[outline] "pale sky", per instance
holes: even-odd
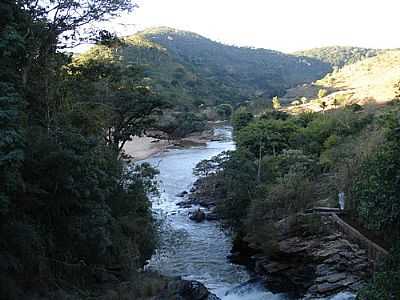
[[[192,31],[217,41],[232,45],[257,47],[277,50],[288,52],[315,47],[333,45],[356,46],[376,48],[400,48],[400,0],[248,0],[244,1],[232,0],[136,0],[140,7],[133,13],[113,21],[113,27],[117,33],[126,35],[145,28],[155,26],[167,26],[179,29]]]

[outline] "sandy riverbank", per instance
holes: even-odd
[[[145,159],[151,156],[164,151],[171,145],[167,140],[160,140],[150,137],[144,137],[135,137],[130,141],[125,144],[124,149],[125,153],[133,157],[133,161],[137,161]]]
[[[213,133],[211,129],[206,131],[192,134],[185,138],[177,140],[163,140],[145,136],[143,137],[135,137],[130,141],[127,142],[124,147],[124,151],[129,155],[132,156],[134,161],[144,160],[145,159],[174,147],[187,147],[205,144],[213,138]]]

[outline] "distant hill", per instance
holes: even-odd
[[[125,46],[119,48],[115,52],[125,64],[139,64],[145,67],[148,82],[167,98],[178,105],[187,106],[198,106],[202,104],[213,105],[220,103],[237,103],[257,97],[270,98],[284,93],[286,89],[304,83],[311,82],[320,78],[331,71],[331,65],[313,58],[299,57],[270,50],[230,46],[219,43],[194,33],[163,27],[152,28],[124,38]],[[84,55],[88,55],[100,52],[95,48]]]
[[[288,90],[286,94],[283,98],[285,102],[290,102],[301,99],[304,95],[310,102],[302,107],[308,108],[313,108],[313,110],[320,110],[319,105],[322,101],[331,106],[334,102],[338,105],[343,105],[355,103],[362,104],[372,101],[379,103],[387,102],[394,99],[396,94],[396,89],[395,85],[400,81],[400,50],[387,50],[376,55],[376,56],[365,59],[350,65],[347,65],[340,69],[311,84],[302,85]],[[318,92],[322,89],[326,90],[326,95],[322,98],[318,100]]]
[[[331,66],[336,68],[340,68],[346,65],[352,64],[367,58],[375,56],[383,52],[383,50],[377,49],[354,47],[330,46],[332,47],[325,47],[309,49],[308,50],[295,52],[294,55],[308,57],[317,59],[330,64]]]

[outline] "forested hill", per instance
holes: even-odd
[[[384,51],[385,50],[367,48],[355,47],[333,46],[325,47],[309,49],[302,51],[295,52],[294,55],[307,57],[317,59],[321,61],[325,62],[329,64],[333,67],[340,68],[346,65],[352,64],[367,58],[375,56]]]
[[[203,103],[207,105],[214,105],[220,103],[236,103],[258,97],[272,98],[270,97],[281,94],[288,88],[299,84],[313,81],[322,77],[331,70],[331,65],[312,58],[302,58],[270,50],[230,46],[218,43],[194,33],[163,27],[146,30],[124,38],[124,45],[116,50],[126,64],[138,64],[144,66],[148,83],[176,104],[191,104],[197,107]],[[97,55],[101,52],[97,46],[84,55]]]

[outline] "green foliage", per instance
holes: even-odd
[[[318,98],[322,98],[326,96],[328,92],[327,91],[326,89],[320,89],[318,92]]]
[[[188,112],[175,112],[164,112],[164,115],[158,119],[154,126],[155,128],[167,133],[169,138],[176,139],[184,137],[192,133],[196,132],[200,132],[206,129],[207,123],[205,115]]]
[[[369,57],[375,56],[382,51],[375,49],[362,48],[354,47],[348,47],[334,46],[332,47],[328,47],[318,48],[297,52],[294,54],[301,56],[315,58],[330,64],[333,67],[340,68],[346,65],[351,64]]]
[[[295,56],[269,50],[229,46],[215,42],[194,33],[164,27],[147,29],[125,39],[125,46],[115,49],[124,64],[139,64],[144,65],[147,79],[156,90],[172,103],[176,104],[182,111],[184,106],[194,110],[200,109],[197,104],[202,100],[206,106],[213,106],[226,103],[231,104],[243,103],[248,99],[260,97],[269,99],[273,96],[282,94],[287,87],[316,80],[330,71],[329,65],[314,59],[299,59]]]
[[[393,248],[390,255],[385,262],[383,267],[374,274],[373,278],[370,283],[359,292],[357,296],[357,300],[381,300],[400,299],[400,246],[397,240],[397,244]]]
[[[142,135],[145,129],[155,125],[155,117],[161,114],[161,109],[168,105],[143,82],[143,74],[138,66],[125,66],[118,63],[113,55],[105,57],[103,52],[98,55],[82,56],[69,66],[68,74],[69,76],[68,80],[70,97],[77,100],[77,105],[82,106],[82,105],[89,106],[96,111],[97,115],[101,114],[103,119],[103,126],[107,129],[104,133],[105,140],[119,151],[121,151],[126,142],[130,140],[132,136],[138,136]],[[110,49],[104,46],[105,54]],[[89,119],[95,119],[91,115]],[[72,111],[76,108],[72,106]]]
[[[339,95],[335,95],[333,104],[336,108],[336,106],[345,105],[349,97],[347,95],[343,94],[337,94]]]
[[[262,163],[263,167],[263,171],[262,182],[275,183],[278,178],[282,178],[286,174],[292,173],[297,174],[299,173],[306,177],[312,178],[314,175],[318,174],[319,168],[316,160],[311,157],[306,155],[300,150],[295,150],[291,149],[289,150],[285,150],[280,154],[274,157],[270,156],[264,157]]]
[[[239,231],[242,225],[243,220],[246,215],[247,209],[252,199],[255,195],[257,186],[254,183],[257,176],[257,166],[251,153],[244,151],[226,151],[208,160],[204,160],[197,164],[194,173],[198,176],[207,177],[206,179],[216,181],[216,185],[221,188],[218,198],[217,209],[226,222],[225,224]]]
[[[5,2],[0,4],[0,15],[2,16],[0,22],[0,129],[0,217],[3,217],[9,211],[10,202],[20,187],[21,183],[20,167],[24,157],[24,131],[20,124],[23,120],[23,116],[24,100],[19,90],[20,86],[20,77],[18,71],[25,60],[25,56],[28,51],[22,34],[14,24],[19,23],[22,29],[27,21],[28,17],[23,11],[18,10],[16,3],[10,2]]]
[[[18,127],[18,123],[20,119],[20,104],[21,98],[8,83],[0,83],[0,184],[2,188],[0,192],[0,215],[7,212],[9,204],[9,197],[17,192],[21,179],[19,169],[24,156],[23,149],[23,137],[21,128]]]
[[[334,112],[320,113],[306,112],[296,116],[273,110],[267,110],[258,117],[252,117],[243,109],[235,113],[233,120],[245,121],[234,124],[237,150],[229,154],[206,161],[198,165],[198,175],[212,178],[223,192],[218,197],[217,207],[225,222],[250,243],[266,253],[273,251],[277,241],[275,225],[291,218],[295,218],[296,214],[314,205],[319,199],[336,199],[337,188],[345,185],[338,181],[332,188],[324,175],[327,171],[334,175],[342,159],[351,160],[353,153],[345,154],[350,141],[361,134],[371,122],[371,116],[364,112],[357,114],[345,108]]]
[[[314,191],[309,177],[304,173],[299,170],[290,170],[281,177],[278,177],[276,183],[268,187],[265,198],[258,198],[258,200],[252,202],[251,212],[248,216],[247,223],[257,222],[259,218],[263,218],[268,222],[277,221],[285,217],[302,211],[306,208],[313,204],[314,196]]]
[[[218,155],[213,157],[209,159],[200,161],[195,167],[192,173],[196,176],[202,177],[206,177],[212,174],[215,174],[219,172],[223,171],[224,164],[225,164],[230,157],[231,153],[232,152],[228,152],[224,151]]]
[[[367,115],[357,115],[350,111],[344,110],[343,111],[339,111],[328,114],[320,115],[322,114],[317,115],[308,123],[306,127],[301,129],[298,136],[296,137],[297,141],[301,144],[306,153],[310,153],[319,155],[329,144],[333,143],[334,139],[355,134],[365,127],[369,123],[371,122],[371,116]],[[334,134],[334,138],[330,136]]]
[[[164,104],[143,82],[144,76],[137,67],[121,65],[113,55],[114,48],[119,44],[104,32],[100,35],[105,55],[71,64],[71,56],[58,50],[68,43],[76,43],[80,25],[103,20],[134,7],[130,0],[73,1],[3,1],[0,6],[0,113],[0,257],[5,258],[0,261],[0,289],[7,287],[6,297],[13,299],[30,298],[25,292],[37,289],[40,281],[41,298],[50,298],[46,292],[67,286],[84,285],[86,272],[73,276],[67,271],[77,265],[84,266],[87,273],[94,274],[95,270],[118,266],[122,270],[118,276],[129,276],[142,266],[152,253],[156,241],[154,224],[147,192],[155,192],[154,177],[157,172],[147,165],[137,166],[123,162],[121,149],[124,141],[142,133],[152,124],[155,112]]]
[[[225,158],[221,166],[223,170],[222,173],[222,182],[224,183],[225,197],[219,201],[218,210],[230,226],[238,230],[241,228],[243,220],[247,214],[247,210],[256,191],[256,187],[254,184],[257,172],[256,165],[253,158],[250,153],[242,151],[228,153],[229,156]]]
[[[360,217],[368,228],[385,232],[385,236],[389,237],[393,236],[398,238],[400,225],[400,200],[399,195],[400,191],[398,181],[400,177],[400,161],[399,157],[400,143],[398,116],[398,112],[392,112],[384,118],[387,129],[387,136],[385,144],[380,147],[373,156],[364,162],[357,177],[353,188],[354,198],[357,199],[357,209]]]
[[[280,100],[278,96],[274,96],[272,100],[272,105],[274,110],[278,110],[282,107],[281,106]]]
[[[266,110],[260,115],[260,119],[264,119],[266,120],[270,119],[281,120],[285,121],[286,120],[289,118],[289,114],[283,111],[271,110]]]
[[[284,149],[288,149],[298,129],[296,124],[290,121],[286,121],[271,119],[270,120],[262,119],[251,123],[239,131],[236,136],[238,148],[244,148],[251,152],[256,157],[260,156],[260,152],[262,157],[267,154],[274,155],[281,153]]]
[[[350,109],[351,111],[356,112],[363,110],[362,106],[356,103],[354,103],[350,105],[346,105],[346,108]]]
[[[229,120],[232,115],[233,111],[233,107],[229,104],[223,103],[225,104],[221,104],[216,107],[216,111],[219,116],[220,116],[222,120]]]
[[[254,116],[244,108],[240,108],[234,112],[232,119],[232,124],[235,133],[239,132],[241,129],[245,127],[253,120]]]

